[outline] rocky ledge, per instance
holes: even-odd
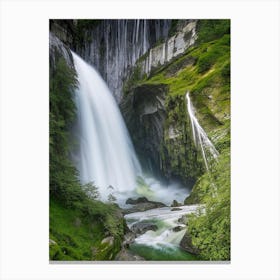
[[[149,201],[146,197],[140,197],[136,199],[131,198],[127,199],[126,204],[134,205],[133,206],[133,207],[126,209],[122,209],[122,212],[124,215],[137,212],[141,212],[152,209],[157,208],[166,207],[166,205],[160,202],[153,201]]]

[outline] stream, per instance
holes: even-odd
[[[131,230],[137,224],[154,225],[157,230],[149,230],[144,233],[137,236],[134,242],[130,247],[131,251],[148,260],[196,260],[195,256],[185,251],[180,248],[180,243],[186,231],[186,225],[179,219],[183,216],[195,212],[198,207],[197,205],[189,205],[191,206],[170,207],[166,207],[153,209],[142,212],[137,212],[125,215],[125,218],[128,226]]]

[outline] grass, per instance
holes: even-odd
[[[99,247],[100,242],[104,237],[104,228],[102,223],[81,218],[81,213],[75,210],[64,207],[57,202],[52,200],[50,204],[50,238],[56,242],[57,246],[50,246],[50,259],[59,260],[89,260],[93,259],[93,255],[94,247]]]
[[[106,260],[113,259],[117,252],[119,251],[121,243],[120,239],[115,235],[113,244],[104,243],[101,242],[105,237],[112,236],[112,232],[109,234],[109,231],[113,229],[105,226],[109,223],[112,228],[118,221],[112,215],[107,215],[107,220],[105,221],[100,219],[87,216],[79,210],[65,207],[55,200],[50,200],[50,238],[57,243],[50,246],[50,250],[49,252],[51,260]],[[120,224],[117,230],[121,230]]]

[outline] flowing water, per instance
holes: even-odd
[[[208,164],[211,157],[215,159],[217,159],[217,158],[219,154],[218,152],[208,137],[206,133],[199,123],[195,115],[195,111],[190,99],[189,92],[187,92],[186,96],[188,113],[190,118],[192,129],[192,131],[194,142],[201,150],[202,155],[205,163],[206,169],[209,170],[209,166]]]
[[[81,182],[84,183],[93,182],[98,187],[102,199],[105,200],[112,190],[111,185],[114,193],[127,195],[127,193],[132,192],[136,187],[136,176],[141,173],[141,169],[127,130],[120,112],[114,98],[103,80],[97,71],[83,60],[79,56],[72,52],[76,71],[78,76],[79,87],[76,91],[75,98],[77,113],[76,137],[80,146],[75,156],[78,170],[79,170]]]
[[[174,211],[172,211],[173,207],[167,207],[149,210],[148,211],[129,214],[125,216],[129,228],[138,223],[151,223],[157,226],[157,231],[150,230],[141,235],[136,238],[134,243],[131,247],[132,251],[140,255],[146,259],[153,260],[191,260],[196,258],[194,256],[180,249],[180,243],[186,231],[186,225],[179,220],[184,215],[192,213],[196,211],[198,207],[197,205],[193,205],[189,206],[181,206]]]

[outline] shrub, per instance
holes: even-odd
[[[197,30],[198,28],[198,37],[197,42],[199,43],[203,43],[211,41],[217,39],[221,37],[225,34],[230,34],[230,20],[226,19],[213,20],[209,19],[211,20],[199,20]]]

